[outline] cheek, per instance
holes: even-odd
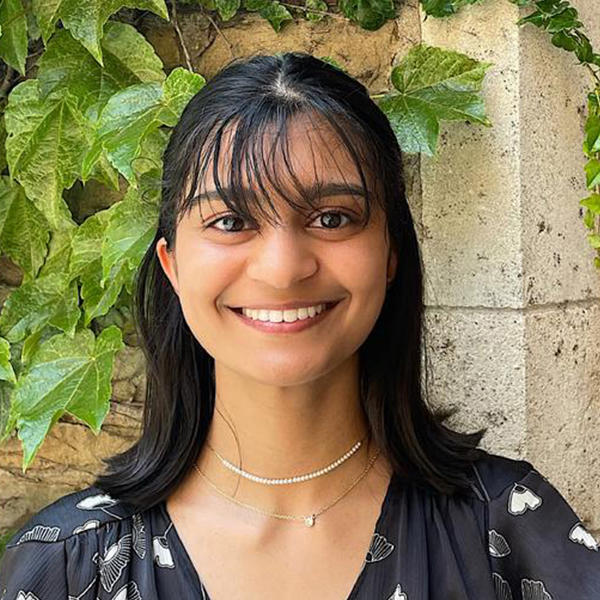
[[[346,289],[350,297],[350,301],[346,314],[345,327],[347,331],[354,330],[360,338],[354,341],[360,344],[372,329],[381,311],[386,296],[387,248],[382,240],[377,236],[362,239],[360,244],[346,247],[344,252],[339,255],[334,272],[341,286]]]
[[[222,310],[216,303],[224,303],[228,298],[222,298],[222,294],[236,277],[236,261],[232,259],[232,254],[230,250],[216,248],[208,244],[194,243],[188,241],[182,243],[178,248],[177,260],[179,265],[178,270],[179,298],[186,321],[195,335],[209,330],[212,322],[214,324],[215,310]]]
[[[387,262],[387,250],[382,240],[375,236],[370,236],[362,239],[357,243],[347,247],[339,256],[338,260],[339,264],[336,270],[340,275],[340,281],[353,295],[377,297],[382,289],[385,293]]]

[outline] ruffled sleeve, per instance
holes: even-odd
[[[68,599],[67,585],[66,566],[64,541],[47,542],[39,541],[26,541],[16,545],[8,546],[3,555],[0,564],[0,600],[39,600],[50,598],[58,600]]]
[[[600,547],[597,541],[586,528],[572,508],[551,483],[533,467],[504,488],[498,495],[489,500],[489,548],[493,582],[498,600],[600,600]]]

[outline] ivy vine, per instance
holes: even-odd
[[[163,0],[89,0],[85,3],[56,0],[0,0],[0,189],[0,251],[21,269],[22,281],[7,297],[0,313],[0,443],[17,433],[23,448],[23,473],[29,467],[46,435],[65,412],[84,422],[97,435],[110,408],[111,378],[115,355],[135,333],[130,310],[135,273],[156,231],[160,198],[156,182],[161,176],[161,155],[186,103],[207,81],[194,72],[186,50],[186,68],[180,66],[166,73],[162,61],[136,26],[135,16],[146,10],[178,27],[176,10],[202,10],[215,27],[243,11],[258,12],[278,33],[286,22],[300,17],[314,22],[330,16],[345,17],[366,30],[376,30],[397,14],[393,0],[340,0],[334,8],[322,0],[298,0],[298,4],[269,0],[182,0],[168,7]],[[421,44],[414,46],[389,73],[390,90],[371,96],[386,114],[404,152],[435,155],[440,122],[454,119],[491,127],[480,92],[486,71],[492,64],[449,50]],[[588,115],[585,128],[586,182],[592,194],[581,202],[592,245],[600,251],[598,220],[600,213],[600,55],[593,50],[570,3],[560,0],[509,0],[534,10],[517,24],[531,23],[550,32],[553,45],[573,53],[590,72],[596,88],[588,95]],[[119,195],[118,200],[82,218],[70,192],[78,186],[85,190],[92,180]],[[443,18],[478,0],[420,0],[427,15]],[[342,69],[331,57],[321,57]]]

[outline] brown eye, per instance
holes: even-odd
[[[350,222],[345,224],[347,224],[355,222],[355,219],[348,214],[344,212],[340,211],[327,211],[319,214],[315,220],[321,220],[321,222],[324,226],[323,229],[333,229],[331,230],[339,229],[340,221],[341,219],[346,218]]]
[[[218,230],[227,233],[233,233],[238,232],[244,229],[235,228],[235,226],[232,228],[227,225],[229,222],[229,224],[237,222],[243,225],[244,219],[238,215],[232,214],[228,214],[230,215],[225,215],[208,224],[206,227],[209,228],[214,228]],[[215,227],[215,223],[225,222],[225,228]]]

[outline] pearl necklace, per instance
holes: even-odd
[[[360,447],[364,439],[358,441],[351,449],[339,458],[327,466],[311,473],[285,478],[269,478],[263,477],[247,472],[233,464],[222,456],[211,446],[207,443],[208,447],[218,456],[224,466],[247,479],[260,483],[268,485],[283,485],[302,482],[312,479],[325,474],[331,471],[339,466],[354,454]]]

